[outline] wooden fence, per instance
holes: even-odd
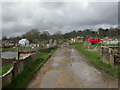
[[[1,58],[2,63],[2,67],[4,67],[8,65],[13,64],[13,62],[17,59],[13,58],[8,59],[4,58]]]
[[[28,66],[32,66],[33,62],[38,58],[38,53],[34,54],[24,59],[20,60],[18,60],[14,61],[14,63],[13,68],[12,66],[8,72],[1,76],[2,78],[2,86],[4,86],[11,82],[15,76],[16,78],[22,71],[23,73],[24,68]]]
[[[120,65],[120,47],[118,46],[106,47],[108,46],[102,46],[101,49],[102,58],[103,62],[110,63],[108,64],[115,65]]]
[[[94,45],[89,44],[91,43],[85,42],[84,45],[88,51],[96,51],[94,50],[99,51],[100,51],[102,56],[102,61],[109,64],[114,65],[120,65],[120,46],[108,46]]]
[[[57,46],[56,44],[54,47],[45,48],[41,49],[38,49],[38,50],[33,53],[35,54],[33,54],[28,57],[24,59],[22,59],[18,60],[20,59],[16,60],[16,59],[11,61],[6,64],[3,65],[5,66],[12,63],[14,65],[9,69],[10,70],[6,72],[8,73],[6,73],[1,76],[0,77],[1,79],[2,77],[2,87],[3,87],[8,84],[13,80],[13,78],[17,77],[22,71],[23,73],[24,68],[31,66],[32,66],[32,65],[38,57],[39,52],[49,52],[50,50],[51,49]],[[6,62],[7,61],[3,62],[6,63]]]

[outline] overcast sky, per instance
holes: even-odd
[[[40,31],[48,30],[52,35],[55,31],[60,30],[64,33],[69,32],[75,30],[82,30],[88,28],[95,30],[100,27],[107,28],[111,27],[116,27],[118,24],[118,3],[116,2],[105,2],[81,2],[35,2],[31,3],[21,2],[22,3],[14,2],[3,2],[2,5],[2,35],[4,35],[8,37],[13,36],[19,36],[28,31],[34,28],[36,28]]]

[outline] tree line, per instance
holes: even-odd
[[[101,38],[108,37],[115,39],[114,38],[120,39],[120,29],[118,28],[114,28],[106,29],[100,28],[96,31],[94,31],[90,29],[81,30],[75,31],[77,30],[74,30],[68,33],[62,34],[62,32],[60,30],[56,31],[53,35],[49,35],[51,34],[47,31],[41,32],[37,29],[33,29],[28,32],[27,32],[22,35],[18,37],[12,37],[8,38],[5,36],[2,37],[3,42],[5,40],[10,40],[17,41],[23,38],[29,39],[28,40],[32,43],[36,43],[46,41],[46,42],[50,40],[50,39],[54,40],[58,40],[57,41],[61,39],[61,40],[65,40],[70,38],[74,38],[78,36],[83,37],[85,38],[83,39],[87,39],[89,37],[97,37]]]

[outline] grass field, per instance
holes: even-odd
[[[38,57],[38,59],[34,62],[32,66],[28,67],[25,67],[24,71],[18,76],[14,79],[13,80],[11,83],[4,87],[5,88],[25,88],[28,84],[32,78],[35,73],[45,64],[43,63],[47,63],[46,62],[57,48],[56,46],[56,48],[52,48],[49,53],[45,52],[41,52]]]
[[[98,68],[103,70],[114,77],[119,78],[120,78],[120,74],[119,76],[120,71],[120,69],[119,71],[120,66],[113,66],[109,64],[102,62],[100,52],[96,51],[89,51],[84,47],[83,43],[72,43],[69,45],[75,45],[75,48],[85,56],[89,62],[93,64],[94,66],[98,67]]]

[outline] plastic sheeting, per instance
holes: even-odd
[[[29,41],[26,39],[21,39],[19,42],[20,45],[25,46],[29,45]]]

